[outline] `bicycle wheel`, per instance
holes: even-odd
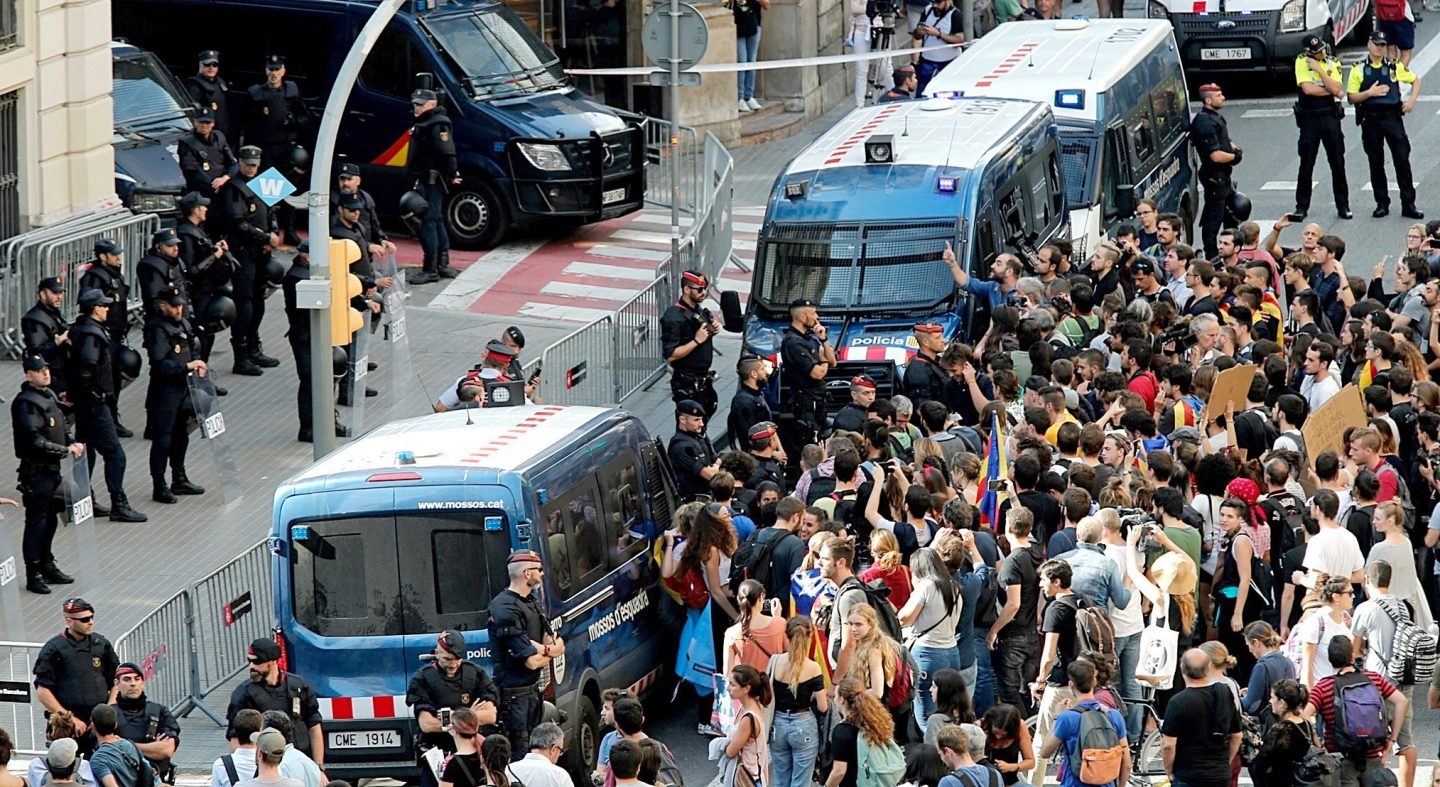
[[[1132,770],[1137,774],[1149,777],[1153,777],[1164,774],[1162,754],[1162,736],[1158,730],[1152,730],[1144,734]]]

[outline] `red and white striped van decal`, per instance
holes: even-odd
[[[916,351],[903,346],[885,345],[877,346],[852,346],[840,348],[840,361],[893,361],[897,364],[907,364]]]
[[[638,696],[659,680],[661,673],[661,668],[657,667],[629,686],[628,689],[633,696]]]
[[[825,161],[826,166],[839,164],[850,150],[860,144],[882,125],[884,121],[900,109],[902,105],[897,102],[880,111],[872,118],[837,147]]]
[[[381,696],[318,698],[319,709],[323,719],[335,721],[406,718],[413,716],[411,708],[406,704],[404,694],[403,695]]]
[[[1033,50],[1039,47],[1039,42],[1027,42],[1019,47],[992,70],[975,83],[977,87],[988,87],[993,85],[994,81],[1009,72],[1022,62]]]
[[[492,438],[490,442],[460,460],[463,464],[481,464],[501,449],[508,447],[523,437],[532,429],[540,425],[558,413],[564,412],[565,408],[558,406],[539,407],[535,413],[521,420],[514,425]]]

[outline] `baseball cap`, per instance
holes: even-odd
[[[171,306],[183,306],[187,304],[184,294],[177,288],[173,288],[159,296],[160,301]]]
[[[249,647],[247,657],[252,663],[266,663],[276,661],[281,657],[280,646],[272,639],[262,637],[254,640]]]
[[[516,357],[515,351],[498,340],[490,340],[486,346],[486,360],[493,363],[507,363]]]
[[[50,743],[46,757],[46,763],[51,769],[67,770],[74,767],[78,754],[78,744],[75,739],[66,737],[56,739]]]
[[[84,290],[79,294],[78,301],[79,308],[83,310],[89,310],[100,304],[105,303],[109,300],[103,291],[97,288],[89,288]]]
[[[1369,40],[1372,43],[1382,45],[1388,45],[1389,43],[1387,34],[1384,31],[1376,30],[1371,33]]]
[[[1222,91],[1219,85],[1215,83],[1206,83],[1198,87],[1198,93],[1202,94],[1211,93],[1218,93]]]
[[[1326,48],[1324,41],[1318,35],[1310,35],[1303,38],[1302,46],[1305,53],[1310,54],[1316,54],[1323,53]]]
[[[178,233],[172,228],[167,228],[156,232],[152,237],[152,245],[162,245],[167,246],[179,244]]]
[[[265,60],[265,66],[266,70],[270,70],[282,68],[286,65],[285,56],[277,54],[269,54]]]
[[[74,614],[80,612],[88,611],[93,612],[95,609],[92,604],[80,597],[75,597],[62,602],[62,611],[66,614]]]
[[[519,327],[515,326],[505,328],[504,335],[512,341],[517,347],[524,348],[525,344],[525,336]]]
[[[97,255],[102,254],[123,254],[123,248],[118,243],[111,239],[101,239],[95,243],[95,252]]]
[[[850,387],[861,387],[874,390],[876,387],[875,381],[867,375],[855,375],[850,381]]]
[[[196,123],[204,122],[213,123],[215,122],[213,111],[207,106],[201,106],[195,110],[194,119]]]
[[[352,162],[342,162],[338,168],[338,177],[358,177],[360,173],[358,166]]]
[[[249,163],[258,163],[262,160],[263,153],[258,146],[248,145],[241,147],[237,153],[239,160]]]
[[[543,563],[538,553],[532,550],[516,550],[510,554],[506,564],[533,563]]]
[[[453,656],[463,659],[466,651],[465,642],[462,634],[456,630],[450,629],[442,632],[439,636],[437,642],[438,647]]]
[[[266,728],[251,734],[251,742],[255,743],[257,748],[262,754],[273,758],[283,756],[286,750],[287,740],[281,732],[273,728]]]
[[[65,286],[59,277],[45,277],[39,283],[38,290],[46,290],[52,292],[59,293],[65,291]]]
[[[36,372],[48,368],[48,363],[43,356],[35,355],[25,357],[23,361],[23,369],[27,372]]]
[[[435,91],[421,88],[416,90],[412,93],[411,104],[418,105],[437,100],[437,95]]]
[[[339,207],[345,209],[358,211],[363,209],[364,203],[358,194],[351,193],[342,196],[339,202]]]
[[[116,678],[129,674],[137,675],[143,678],[144,674],[140,666],[132,662],[126,662],[119,665],[116,670]]]
[[[201,65],[219,64],[219,52],[216,50],[204,50],[198,54],[197,59]]]
[[[767,441],[775,435],[777,431],[777,427],[773,422],[763,421],[750,427],[747,433],[747,437],[750,441],[755,442]]]
[[[943,333],[943,327],[936,323],[918,323],[913,326],[913,331],[917,333]]]
[[[698,417],[705,417],[705,412],[703,407],[698,403],[693,400],[686,399],[677,403],[676,408],[677,414]]]
[[[704,274],[693,270],[686,270],[682,275],[682,281],[683,285],[699,287],[703,288],[708,287],[708,279]]]
[[[183,213],[187,213],[195,208],[199,206],[208,206],[212,201],[198,192],[193,191],[187,193],[181,197],[178,203],[180,209]]]
[[[791,301],[789,305],[790,309],[809,307],[813,308],[815,305],[812,300],[805,298],[798,298]]]

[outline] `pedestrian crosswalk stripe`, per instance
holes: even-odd
[[[1298,185],[1296,181],[1267,181],[1261,188],[1262,191],[1294,191]],[[1318,185],[1318,181],[1312,181],[1312,188]]]
[[[1259,118],[1269,118],[1292,117],[1294,112],[1290,109],[1248,109],[1242,115],[1242,119]]]
[[[1391,192],[1398,193],[1398,186],[1395,182],[1391,181],[1387,183],[1387,192]],[[1361,190],[1363,191],[1370,192],[1374,190],[1371,182],[1366,182]],[[1418,190],[1421,181],[1414,181],[1414,187]]]
[[[545,295],[549,295],[583,299],[587,301],[599,301],[606,300],[614,302],[618,305],[633,298],[641,288],[627,289],[599,286],[593,284],[562,281],[552,281],[543,285],[540,292]]]
[[[613,310],[600,309],[544,303],[527,302],[519,310],[520,315],[537,319],[554,320],[583,323],[588,323],[601,318],[613,315]]]
[[[656,278],[654,267],[633,267],[581,261],[576,261],[567,265],[563,272],[568,275],[586,276],[601,278],[628,280],[648,283]]]

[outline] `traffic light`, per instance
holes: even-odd
[[[360,311],[351,306],[351,300],[362,293],[362,286],[358,277],[350,272],[350,264],[360,259],[361,250],[353,240],[329,240],[329,276],[331,284],[331,346],[341,346],[350,344],[353,334],[363,326],[363,317]]]

